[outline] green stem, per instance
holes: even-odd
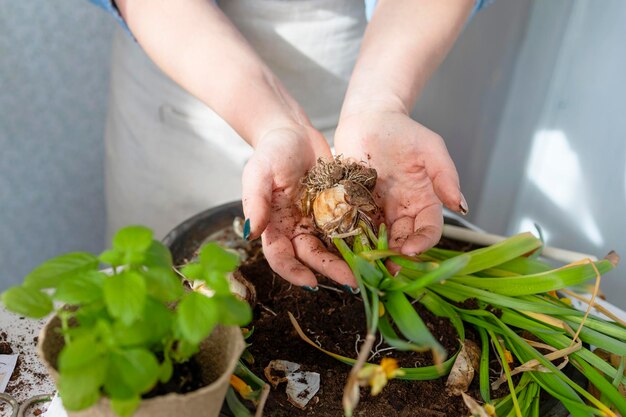
[[[67,345],[71,342],[69,334],[69,312],[62,308],[57,311],[57,315],[59,318],[61,322],[61,326],[65,345]]]

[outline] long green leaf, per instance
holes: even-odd
[[[379,319],[378,325],[378,329],[383,337],[386,343],[390,346],[398,350],[405,351],[409,351],[422,352],[430,349],[428,347],[420,346],[400,338],[395,331],[389,321],[386,314]]]
[[[588,281],[596,276],[595,269],[589,264],[580,264],[559,269],[544,273],[515,277],[493,278],[483,278],[467,276],[450,278],[454,281],[472,287],[485,289],[500,294],[514,296],[534,294],[557,290],[570,286],[580,284]],[[594,263],[600,274],[604,274],[613,268],[612,264],[607,260],[604,260]]]
[[[487,333],[484,328],[478,327],[477,328],[481,341],[481,355],[479,365],[479,374],[480,392],[484,402],[487,403],[491,403],[490,394],[489,355],[490,347],[487,335]]]
[[[510,261],[518,257],[535,250],[542,246],[542,242],[530,233],[524,233],[509,238],[503,241],[487,247],[474,250],[466,253],[472,257],[470,261],[459,274],[465,275],[497,266]]]
[[[434,283],[442,281],[447,279],[461,270],[467,265],[470,260],[469,255],[460,255],[460,256],[449,259],[441,263],[438,268],[426,273],[421,277],[401,287],[400,290],[407,293],[424,288]]]
[[[418,345],[430,348],[433,353],[433,357],[436,365],[442,363],[445,359],[446,354],[445,350],[432,335],[414,308],[403,293],[397,292],[388,292],[383,301],[385,308],[404,337]]]
[[[524,311],[531,311],[540,313],[557,315],[558,314],[568,314],[573,312],[571,308],[545,304],[541,304],[534,301],[527,301],[519,298],[502,295],[485,290],[468,286],[450,280],[443,284],[432,285],[428,288],[454,301],[462,302],[470,298],[474,298],[495,306],[508,307]]]

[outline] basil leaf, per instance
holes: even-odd
[[[106,279],[104,285],[104,297],[108,312],[113,317],[120,320],[126,325],[130,325],[142,315],[146,298],[146,285],[143,277],[138,273],[131,271],[124,271],[117,275],[114,275]]]
[[[37,289],[25,286],[16,286],[9,289],[3,293],[1,298],[3,303],[8,310],[13,312],[19,314],[33,318],[42,318],[52,312],[53,308],[53,304],[51,298],[45,293]]]
[[[98,265],[98,259],[92,254],[81,252],[73,252],[53,258],[43,263],[36,268],[24,278],[24,285],[37,289],[50,288],[55,288],[59,285],[61,281],[76,274],[91,270],[96,270]]]

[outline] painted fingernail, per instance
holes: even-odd
[[[468,205],[466,200],[462,193],[461,195],[461,199],[460,206],[459,205],[460,210],[463,215],[467,215],[469,211]]]
[[[344,285],[343,287],[345,291],[351,294],[358,294],[360,291],[360,289],[358,288],[355,289],[348,285]]]
[[[304,286],[300,287],[306,291],[311,292],[316,292],[320,289],[318,287]]]
[[[243,232],[243,236],[244,240],[249,240],[250,236],[250,231],[251,233],[250,226],[250,219],[246,219],[244,223]]]

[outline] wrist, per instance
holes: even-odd
[[[310,121],[301,106],[292,98],[279,80],[268,70],[261,78],[261,86],[260,91],[249,91],[238,112],[240,116],[236,118],[238,126],[233,126],[252,147],[256,148],[261,139],[273,131],[281,130],[302,131],[313,128]]]
[[[394,113],[408,115],[409,109],[400,97],[392,93],[378,94],[365,90],[357,93],[348,93],[342,107],[339,120],[339,125],[344,120],[360,114],[387,113]]]

